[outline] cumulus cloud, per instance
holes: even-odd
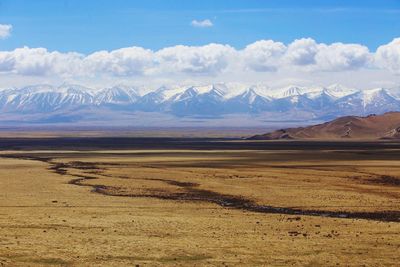
[[[286,62],[289,66],[292,65],[304,67],[309,67],[305,70],[320,71],[340,71],[353,70],[368,67],[371,61],[372,57],[367,47],[357,44],[352,44],[334,43],[329,45],[321,43],[319,44],[314,40],[310,38],[304,38],[302,39],[296,40],[289,45],[285,55]]]
[[[228,45],[214,44],[209,44],[204,46],[182,46],[182,45],[161,49],[155,53],[155,58],[159,65],[161,72],[179,72],[191,74],[201,74],[216,75],[225,69],[228,65],[230,60],[236,52],[234,48]]]
[[[8,24],[0,24],[0,39],[4,39],[8,37],[9,37],[12,29],[12,25]]]
[[[376,64],[382,68],[385,68],[390,70],[397,74],[400,74],[400,38],[395,38],[394,40],[387,44],[379,47],[378,48],[375,54],[375,60]]]
[[[85,68],[85,72],[100,73],[104,73],[113,75],[117,76],[140,75],[145,74],[147,70],[153,66],[153,51],[139,47],[129,47],[116,50],[110,52],[106,51],[99,51],[89,55],[83,60],[83,67]]]
[[[0,72],[10,73],[24,75],[30,75],[37,76],[50,75],[50,74],[63,76],[76,74],[79,72],[78,68],[81,63],[82,55],[73,52],[69,53],[51,52],[44,48],[34,48],[24,47],[22,48],[18,48],[12,51],[0,51]]]
[[[245,48],[241,53],[244,60],[245,68],[255,71],[259,72],[272,71],[276,71],[281,62],[280,61],[286,50],[286,46],[282,43],[269,40],[262,40],[251,44],[245,47]]]
[[[35,48],[23,47],[8,51],[0,51],[0,73],[34,77],[59,77],[64,78],[89,77],[93,79],[100,76],[109,79],[129,78],[133,79],[142,78],[155,79],[160,78],[174,80],[204,77],[214,78],[219,77],[239,79],[246,79],[255,75],[271,75],[276,72],[280,77],[291,75],[301,77],[305,74],[323,77],[336,73],[342,73],[365,70],[400,74],[400,38],[379,47],[376,52],[371,52],[364,45],[337,43],[329,44],[319,43],[310,38],[302,38],[294,41],[286,45],[272,40],[262,40],[252,43],[241,49],[236,49],[229,45],[217,44],[213,43],[201,46],[188,46],[180,45],[161,49],[156,51],[134,46],[108,51],[99,51],[86,55],[73,52],[63,53],[56,51],[50,51],[45,48]]]
[[[204,19],[206,20],[192,20],[191,25],[194,27],[206,28],[207,27],[212,27],[213,25],[212,21],[208,19]]]
[[[367,47],[361,45],[355,44],[351,44],[335,43],[330,45],[320,44],[318,51],[315,56],[316,66],[317,64],[317,70],[330,71],[341,71],[352,70],[367,67],[371,59],[371,55]]]
[[[288,64],[300,65],[300,66],[313,64],[317,63],[315,61],[316,54],[318,53],[319,47],[315,40],[314,40],[310,38],[302,38],[304,39],[300,39],[296,40],[289,45],[285,56],[288,62]]]

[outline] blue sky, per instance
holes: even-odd
[[[238,49],[258,40],[270,39],[288,44],[297,38],[310,37],[319,42],[326,43],[339,42],[364,44],[373,52],[379,45],[390,42],[394,38],[400,36],[400,0],[358,1],[290,1],[286,0],[272,1],[252,0],[240,1],[236,0],[171,1],[165,0],[139,1],[117,0],[108,1],[100,0],[34,0],[0,0],[0,24],[11,24],[13,28],[9,38],[0,41],[0,50],[10,50],[21,46],[38,47],[45,47],[50,50],[67,51],[75,51],[86,54],[103,49],[109,50],[136,45],[155,50],[165,47],[179,44],[190,45],[202,45],[214,42],[230,45]],[[198,28],[191,26],[191,21],[208,19],[213,23],[212,27]]]

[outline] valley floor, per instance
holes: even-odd
[[[28,146],[14,141],[0,152],[0,266],[248,266],[396,266],[400,258],[400,149],[398,143],[349,143],[343,142],[328,144],[297,142],[203,141],[209,145],[200,145],[190,140],[183,140],[175,148],[165,140],[154,139],[145,147],[140,147],[134,142],[121,148],[116,140],[114,148],[92,145],[79,150],[79,142],[68,149],[62,145],[58,147],[41,145]]]

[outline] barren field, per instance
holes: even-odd
[[[398,266],[400,257],[400,144],[393,142],[255,142],[236,140],[139,138],[111,139],[92,138],[74,139],[6,139],[0,139],[0,266],[250,266]]]

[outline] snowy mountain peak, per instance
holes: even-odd
[[[386,92],[391,96],[397,100],[400,100],[400,87],[392,87],[394,88],[386,89]]]
[[[257,97],[260,97],[260,95],[258,95],[255,89],[256,88],[250,87],[241,95],[240,94],[240,98],[244,100],[248,103],[251,104],[255,101]]]
[[[225,96],[225,92],[219,88],[218,87],[214,87],[213,85],[213,88],[207,93],[210,94],[215,95],[215,96],[223,98]]]
[[[400,88],[387,89],[379,88],[364,90],[349,89],[340,85],[333,85],[326,87],[305,87],[291,86],[273,90],[261,85],[242,87],[235,85],[235,89],[231,91],[229,85],[223,84],[213,84],[201,86],[164,86],[141,96],[137,91],[137,87],[121,86],[115,86],[96,91],[82,86],[71,84],[64,84],[57,87],[49,85],[38,85],[28,86],[18,89],[6,89],[0,91],[0,110],[6,117],[10,114],[26,113],[33,114],[37,113],[44,114],[55,112],[68,114],[72,110],[97,110],[101,113],[103,108],[108,111],[117,112],[123,110],[127,112],[160,112],[180,116],[204,115],[209,117],[227,114],[248,113],[269,116],[287,116],[288,120],[293,116],[299,117],[304,116],[308,118],[321,118],[348,115],[362,115],[400,110]]]
[[[291,86],[285,89],[287,90],[284,91],[282,96],[284,97],[297,96],[303,94],[303,93],[302,89],[296,86]]]
[[[210,84],[212,85],[199,86],[195,86],[189,87],[189,89],[192,88],[196,93],[200,95],[203,94],[212,93],[217,94],[222,96],[226,94],[224,93],[229,90],[224,84]]]
[[[326,93],[337,98],[340,98],[353,93],[357,92],[357,90],[355,89],[349,88],[339,84],[334,84],[325,88]]]
[[[104,89],[99,92],[95,97],[95,102],[97,105],[106,104],[131,104],[135,102],[139,99],[139,96],[137,92],[134,88],[121,86],[115,86],[113,87]]]
[[[172,87],[162,86],[155,91],[148,94],[154,95],[154,97],[158,98],[160,102],[163,102],[168,100],[185,91],[186,88],[184,87]]]
[[[304,93],[303,88],[302,88],[295,86],[290,86],[282,88],[274,90],[269,94],[274,98],[283,98],[300,95]]]
[[[364,90],[359,92],[360,98],[361,98],[364,105],[365,106],[372,103],[374,101],[379,99],[380,98],[385,98],[390,97],[387,93],[385,89],[381,88],[373,88],[375,89]]]

